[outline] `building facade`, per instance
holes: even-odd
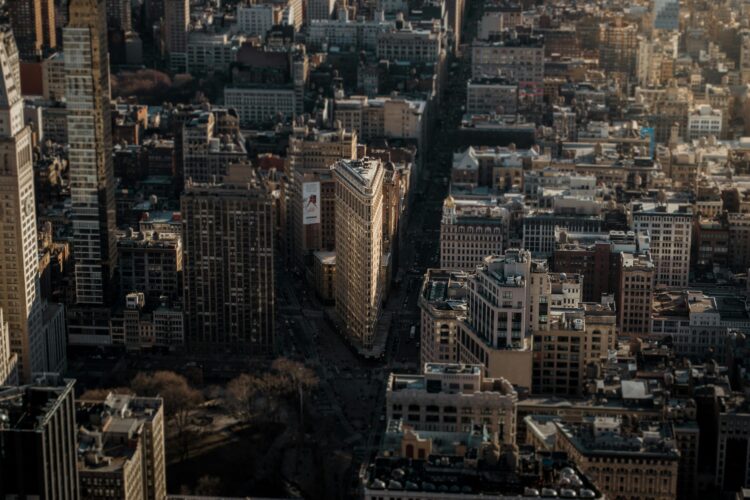
[[[428,269],[424,279],[418,302],[420,310],[420,366],[430,363],[458,363],[458,320],[466,314],[466,297],[467,291],[466,284],[467,274],[444,269]]]
[[[687,287],[690,268],[690,254],[693,214],[690,206],[674,204],[634,203],[631,208],[634,231],[643,234],[648,233],[651,237],[651,243],[650,250],[655,269],[654,283],[675,287]]]
[[[492,433],[496,434],[500,443],[515,444],[517,394],[510,383],[503,378],[495,379],[484,377],[482,366],[457,364],[426,363],[423,375],[405,375],[391,374],[386,385],[386,414],[388,420],[399,419],[419,430],[453,432],[471,431],[475,425],[483,425]]]
[[[335,291],[336,295],[336,313],[350,342],[365,350],[371,350],[374,346],[376,325],[380,314],[383,289],[382,277],[383,237],[383,195],[384,169],[380,160],[365,158],[351,161],[342,160],[335,165],[334,174],[336,181],[336,226],[335,233],[337,254]]]
[[[0,414],[7,415],[7,421],[13,423],[0,428],[0,439],[4,444],[4,453],[0,454],[0,494],[4,498],[37,498],[41,500],[76,500],[80,499],[78,481],[75,408],[74,399],[74,382],[51,374],[38,377],[29,385],[17,387],[0,387]]]
[[[215,351],[221,349],[250,354],[266,354],[272,351],[274,339],[275,282],[274,277],[274,202],[266,189],[248,166],[240,165],[220,184],[189,184],[180,202],[183,219],[183,243],[185,334],[188,349],[195,352]]]

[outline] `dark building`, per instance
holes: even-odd
[[[556,272],[580,274],[584,276],[582,296],[584,302],[599,302],[603,294],[615,293],[618,287],[619,263],[619,253],[613,252],[611,241],[597,241],[590,245],[572,244],[564,244],[555,249],[553,257],[553,268]]]
[[[54,373],[37,376],[32,384],[19,387],[0,387],[0,498],[32,498],[40,500],[74,500],[79,498],[76,458],[76,429],[74,399],[74,380],[67,380]]]
[[[246,354],[266,354],[273,348],[274,316],[274,200],[248,165],[233,165],[222,183],[188,184],[181,200],[183,223],[184,252],[183,256],[184,274],[185,338],[190,351],[200,352],[228,350]]]

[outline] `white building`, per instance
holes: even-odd
[[[298,103],[297,94],[292,86],[280,86],[275,88],[268,86],[256,86],[252,87],[227,87],[224,91],[224,98],[225,106],[236,110],[242,124],[252,124],[261,123],[277,117],[282,117],[287,120],[293,117],[302,103]]]
[[[378,35],[393,28],[395,24],[391,21],[386,21],[379,15],[373,20],[358,19],[350,22],[346,14],[347,10],[341,9],[339,13],[339,19],[333,20],[311,20],[307,28],[306,45],[312,49],[317,49],[337,47],[343,50],[347,50],[351,48],[359,50],[372,51],[376,49],[378,41]]]
[[[424,62],[435,62],[439,59],[442,48],[440,32],[436,30],[416,29],[412,27],[410,23],[401,21],[405,24],[401,28],[379,33],[377,37],[376,55],[380,59],[395,61]]]
[[[692,140],[704,137],[713,136],[718,138],[722,132],[723,119],[721,110],[712,108],[709,104],[702,104],[695,107],[688,115],[688,138]]]
[[[650,234],[651,238],[650,250],[655,269],[654,283],[675,287],[687,287],[690,268],[690,250],[693,214],[691,206],[672,203],[664,204],[658,204],[650,202],[633,202],[631,206],[633,229],[640,234]]]
[[[236,61],[236,54],[239,47],[244,39],[244,37],[231,37],[227,33],[221,34],[217,34],[202,32],[191,32],[188,39],[188,67],[190,72],[197,73],[208,73],[216,71],[227,72],[231,64]]]

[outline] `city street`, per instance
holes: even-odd
[[[290,357],[305,361],[316,369],[321,381],[321,389],[316,396],[314,413],[333,415],[337,420],[336,439],[348,444],[352,454],[352,473],[362,469],[376,452],[385,424],[385,385],[390,372],[415,373],[419,371],[420,337],[418,299],[424,273],[429,268],[439,266],[439,235],[443,201],[447,193],[452,158],[451,133],[460,121],[468,69],[467,61],[460,60],[453,63],[448,75],[444,100],[438,111],[437,124],[423,162],[425,166],[416,182],[398,259],[401,267],[382,314],[391,316],[392,321],[383,361],[368,360],[359,356],[333,326],[324,313],[324,307],[298,277],[279,272],[279,317],[277,327],[281,350]],[[417,335],[411,339],[410,332],[413,326]]]

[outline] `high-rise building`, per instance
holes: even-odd
[[[190,4],[189,0],[164,0],[164,34],[165,46],[169,59],[169,66],[171,70],[176,72],[187,71],[188,37],[190,22]]]
[[[250,354],[265,354],[272,350],[274,337],[274,200],[253,170],[248,165],[233,165],[223,183],[189,183],[181,200],[183,220],[185,334],[188,348],[195,352],[224,349]]]
[[[347,336],[360,350],[371,351],[375,345],[375,331],[381,308],[382,287],[383,197],[384,169],[381,161],[368,158],[338,161],[334,169],[336,184],[336,224],[335,235],[337,255],[335,292],[336,296],[336,312]]]
[[[655,268],[655,284],[662,284],[668,286],[685,288],[688,284],[688,277],[690,269],[690,254],[693,213],[690,206],[671,203],[661,205],[653,203],[644,202],[632,204],[632,217],[634,230],[641,234],[651,234],[651,254]]]
[[[47,374],[36,378],[32,384],[19,387],[0,387],[0,441],[2,448],[0,455],[0,498],[33,498],[41,500],[78,500],[79,494],[77,466],[76,426],[74,397],[74,380],[64,380],[59,375]]]
[[[115,210],[110,103],[109,63],[107,45],[105,0],[70,0],[70,23],[63,30],[65,51],[66,93],[68,115],[69,155],[73,220],[73,238],[75,263],[76,303],[81,304],[104,305],[115,278],[117,255],[115,228]]]
[[[13,36],[8,29],[0,31],[0,60],[2,64],[0,104],[0,189],[3,199],[3,208],[0,212],[0,222],[2,229],[0,236],[0,247],[4,256],[0,274],[0,304],[9,327],[11,350],[18,355],[18,369],[23,379],[28,380],[33,371],[46,371],[46,347],[41,328],[41,298],[39,294],[38,269],[38,259],[32,141],[31,127],[24,126],[22,97],[20,93],[19,59]]]
[[[530,388],[532,381],[532,355],[529,322],[530,279],[532,262],[530,253],[526,250],[511,249],[501,256],[488,256],[467,281],[469,290],[467,316],[459,322],[458,340],[459,344],[459,362],[482,365],[487,376],[495,378],[502,377],[519,386]]]
[[[137,498],[145,500],[165,500],[166,494],[164,436],[164,412],[162,399],[130,396],[110,393],[102,400],[76,401],[78,424],[80,428],[78,440],[78,464],[81,498],[95,498],[99,500]]]
[[[617,305],[618,321],[621,328],[621,332],[624,336],[635,335],[648,335],[651,331],[651,308],[653,300],[654,286],[654,265],[648,254],[635,254],[622,252],[621,259],[619,286],[617,295],[618,307]]]
[[[42,2],[48,0],[10,0],[7,4],[10,22],[14,35],[17,39],[18,48],[21,58],[25,60],[32,60],[41,55],[44,42],[42,14]]]

